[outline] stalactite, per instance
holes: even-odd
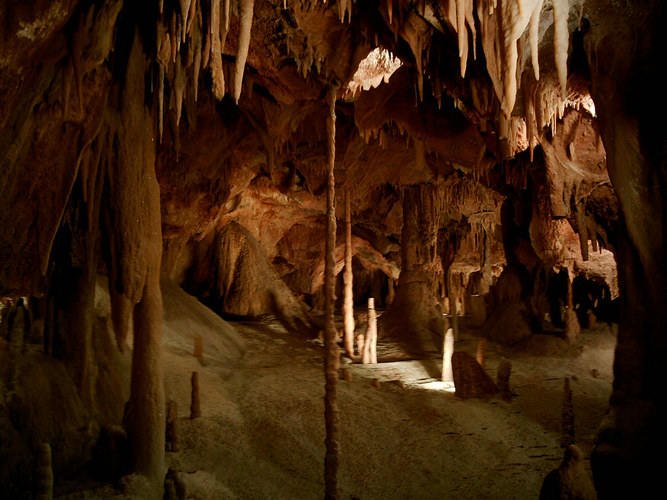
[[[222,63],[222,48],[220,32],[220,0],[212,0],[210,18],[210,60],[209,60],[211,71],[213,92],[216,98],[220,100],[224,97],[225,91],[225,81]]]
[[[456,16],[457,24],[458,46],[458,53],[460,60],[461,77],[465,77],[468,53],[468,34],[466,26],[466,21],[465,14],[467,1],[465,0],[456,0]]]
[[[578,228],[579,237],[581,254],[584,261],[588,261],[589,257],[588,250],[588,241],[589,239],[587,222],[585,212],[585,200],[583,200],[577,204],[575,212],[575,217]]]
[[[242,86],[244,70],[250,44],[254,5],[254,0],[239,0],[239,28],[238,47],[235,65],[233,92],[233,96],[236,103],[238,103],[240,97]]]
[[[352,228],[351,217],[350,194],[350,187],[346,185],[345,192],[345,264],[343,276],[344,288],[343,308],[344,324],[344,343],[346,354],[350,359],[354,359],[354,347],[353,338],[355,326],[353,311],[353,283],[352,260]]]
[[[540,77],[539,60],[539,23],[543,2],[543,0],[538,0],[531,14],[529,25],[529,35],[531,51],[531,59],[535,80],[539,81]]]
[[[159,63],[158,74],[158,130],[160,143],[161,143],[163,134],[164,122],[164,93],[165,73],[165,69],[163,65]]]
[[[339,459],[339,436],[340,418],[337,397],[337,391],[339,362],[339,351],[336,340],[337,335],[334,318],[335,294],[335,251],[336,241],[335,188],[334,168],[335,164],[335,107],[337,87],[333,84],[327,94],[328,113],[326,122],[327,128],[327,229],[325,251],[325,342],[326,351],[324,368],[325,376],[325,427],[326,431],[325,446],[326,451],[324,468],[325,490],[325,499],[339,499],[337,476]]]
[[[83,116],[83,93],[81,59],[83,38],[84,18],[83,14],[81,13],[78,18],[77,27],[72,37],[71,46],[71,60],[73,69],[79,107],[79,113]]]
[[[189,16],[191,4],[191,0],[179,0],[180,8],[180,24],[181,42],[185,43],[187,31],[187,23]],[[172,14],[175,18],[176,13]]]
[[[186,31],[188,35],[192,36],[192,29],[196,19],[198,10],[198,0],[191,0],[189,7],[186,25],[187,27]]]
[[[225,25],[224,28],[225,32],[228,32],[230,28],[230,20],[231,16],[230,5],[230,0],[224,0],[223,8],[224,8],[223,12]]]
[[[565,99],[567,95],[566,84],[567,86],[567,65],[569,38],[568,24],[569,6],[569,0],[553,0],[554,40],[554,54],[561,90],[562,98]]]
[[[175,75],[172,89],[175,101],[174,105],[176,126],[179,125],[182,112],[182,104],[187,81],[186,69],[182,65],[180,58],[175,64]]]
[[[202,64],[202,33],[203,23],[201,9],[201,2],[194,0],[192,5],[196,5],[196,19],[195,24],[196,28],[194,28],[192,35],[192,43],[194,47],[194,56],[192,72],[193,77],[192,80],[192,86],[194,93],[194,100],[197,101],[198,97],[199,79],[199,75]]]

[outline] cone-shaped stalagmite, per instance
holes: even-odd
[[[351,231],[352,227],[351,220],[350,195],[350,190],[347,186],[345,189],[345,265],[343,273],[344,293],[343,301],[344,331],[344,343],[346,355],[352,359],[354,356],[354,335],[355,325],[353,313],[353,287]]]
[[[329,110],[327,121],[327,221],[325,247],[325,346],[326,350],[324,367],[325,375],[325,430],[326,428],[324,474],[326,499],[335,499],[339,498],[337,479],[337,473],[339,460],[339,431],[340,419],[337,398],[338,370],[340,361],[334,317],[335,295],[335,247],[336,241],[335,188],[334,168],[335,162],[335,114],[336,86],[332,85],[327,95]]]

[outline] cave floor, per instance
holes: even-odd
[[[339,382],[338,391],[341,418],[339,485],[342,498],[376,499],[439,498],[537,498],[544,476],[561,462],[563,450],[560,445],[563,378],[569,376],[573,395],[576,441],[588,458],[611,391],[613,351],[616,337],[606,324],[594,332],[583,330],[579,345],[573,349],[553,335],[536,335],[512,349],[489,342],[486,348],[486,369],[493,380],[501,355],[512,361],[511,385],[514,397],[510,403],[498,398],[462,400],[450,392],[430,388],[440,369],[441,359],[404,360],[372,365],[348,364],[353,380]],[[247,352],[234,371],[201,365],[193,356],[166,352],[166,398],[177,401],[179,409],[180,452],[167,452],[167,465],[181,472],[190,499],[314,499],[323,497],[324,417],[323,346],[288,333],[277,321],[232,322],[247,344]],[[190,372],[200,371],[202,417],[190,421]],[[455,348],[475,355],[478,331],[463,328]],[[378,352],[392,352],[392,346],[380,343]]]

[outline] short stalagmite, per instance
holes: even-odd
[[[191,398],[190,415],[190,419],[195,419],[201,416],[200,386],[199,381],[199,372],[195,371],[196,372],[192,372],[191,379]]]

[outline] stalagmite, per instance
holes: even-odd
[[[562,99],[566,98],[568,48],[569,42],[568,19],[569,11],[569,0],[553,0],[554,38],[554,55],[561,89]]]
[[[447,328],[444,338],[443,360],[442,377],[442,381],[448,383],[453,383],[454,380],[453,375],[452,367],[452,363],[451,359],[454,351],[454,332],[452,328]]]
[[[200,387],[199,380],[199,374],[197,371],[193,371],[191,377],[191,398],[190,415],[190,419],[195,419],[201,417]]]
[[[343,274],[344,292],[343,302],[344,330],[344,340],[345,352],[350,359],[354,359],[354,340],[353,338],[355,326],[353,311],[353,284],[352,261],[352,229],[351,218],[350,195],[350,189],[349,186],[345,188],[345,265]]]
[[[368,300],[368,308],[367,325],[364,344],[364,350],[362,356],[362,364],[377,364],[377,317],[374,305],[374,298],[370,297]]]
[[[205,365],[203,354],[203,339],[200,334],[196,334],[194,338],[194,357],[198,359],[199,363],[203,366]]]
[[[386,307],[393,303],[395,296],[395,282],[393,278],[389,277],[387,279],[387,294],[385,300]]]
[[[51,447],[49,443],[43,443],[38,447],[37,462],[35,473],[35,500],[52,500],[53,496],[53,486],[54,478],[52,468],[52,458]]]
[[[510,361],[503,357],[497,369],[497,385],[499,390],[501,394],[502,399],[506,401],[511,401],[512,397],[510,386],[510,382],[511,370],[512,366]]]
[[[244,69],[247,57],[251,37],[251,33],[254,5],[254,0],[239,0],[239,28],[238,47],[235,65],[234,82],[232,90],[235,102],[238,103],[240,97],[242,86]]]
[[[572,391],[570,387],[570,381],[567,376],[564,381],[564,392],[562,410],[561,441],[561,446],[566,447],[569,445],[574,444],[575,440],[574,429],[574,412],[572,400]]]
[[[483,369],[485,366],[485,359],[487,339],[482,337],[478,342],[477,346],[476,355],[476,359],[479,364]]]
[[[458,298],[456,292],[454,288],[454,275],[451,271],[448,273],[449,277],[448,289],[449,293],[450,314],[452,327],[455,339],[458,339],[459,333],[459,321]]]
[[[166,416],[166,435],[165,439],[166,449],[169,451],[175,452],[179,451],[180,446],[177,426],[178,412],[178,406],[176,401],[170,400],[167,405]]]
[[[555,500],[566,499],[589,500],[597,500],[598,495],[594,485],[585,467],[584,455],[579,447],[575,444],[571,444],[566,448],[563,460],[559,467],[549,472],[545,478],[541,487],[539,496],[539,500]],[[610,497],[615,498],[619,497],[616,493]]]
[[[578,340],[581,328],[574,307],[572,284],[572,279],[573,271],[568,271],[567,296],[567,303],[565,313],[565,327],[564,336],[566,341],[570,344],[575,344]]]
[[[334,176],[335,158],[335,108],[337,87],[333,84],[327,93],[327,102],[329,109],[326,122],[327,130],[327,219],[325,247],[325,346],[326,350],[324,367],[325,381],[325,428],[326,432],[325,445],[326,451],[324,465],[325,499],[339,499],[337,477],[339,458],[339,435],[340,419],[337,396],[338,373],[340,360],[334,316],[335,298],[335,256],[336,234],[335,193],[335,180]]]

